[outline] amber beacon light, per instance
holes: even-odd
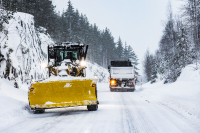
[[[112,85],[116,85],[116,80],[111,80],[110,83]]]

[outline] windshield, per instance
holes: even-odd
[[[78,52],[76,51],[65,51],[64,58],[64,59],[68,59],[77,60],[78,58]]]
[[[57,49],[57,57],[59,62],[65,60],[63,59],[77,60],[78,58],[78,51],[64,51],[61,49]]]

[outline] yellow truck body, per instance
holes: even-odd
[[[73,80],[65,80],[57,81],[39,82],[33,83],[29,90],[29,102],[31,109],[43,109],[58,108],[76,106],[96,105],[98,104],[97,96],[97,92],[96,85],[97,79],[75,79]]]

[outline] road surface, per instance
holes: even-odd
[[[154,99],[152,95],[148,93],[144,93],[145,90],[139,89],[134,92],[110,92],[109,89],[108,84],[98,84],[98,97],[100,102],[98,111],[88,111],[86,107],[74,107],[59,109],[52,109],[46,110],[45,114],[32,114],[25,119],[20,120],[16,123],[11,124],[10,126],[0,130],[1,133],[41,133],[47,132],[50,133],[58,132],[69,133],[199,133],[200,130],[197,124],[195,124],[186,117],[167,105]]]

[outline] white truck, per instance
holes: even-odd
[[[108,70],[110,74],[110,90],[111,92],[116,91],[129,91],[133,92],[135,89],[136,77],[134,67],[129,60],[127,61],[111,61],[111,65],[108,66]]]

